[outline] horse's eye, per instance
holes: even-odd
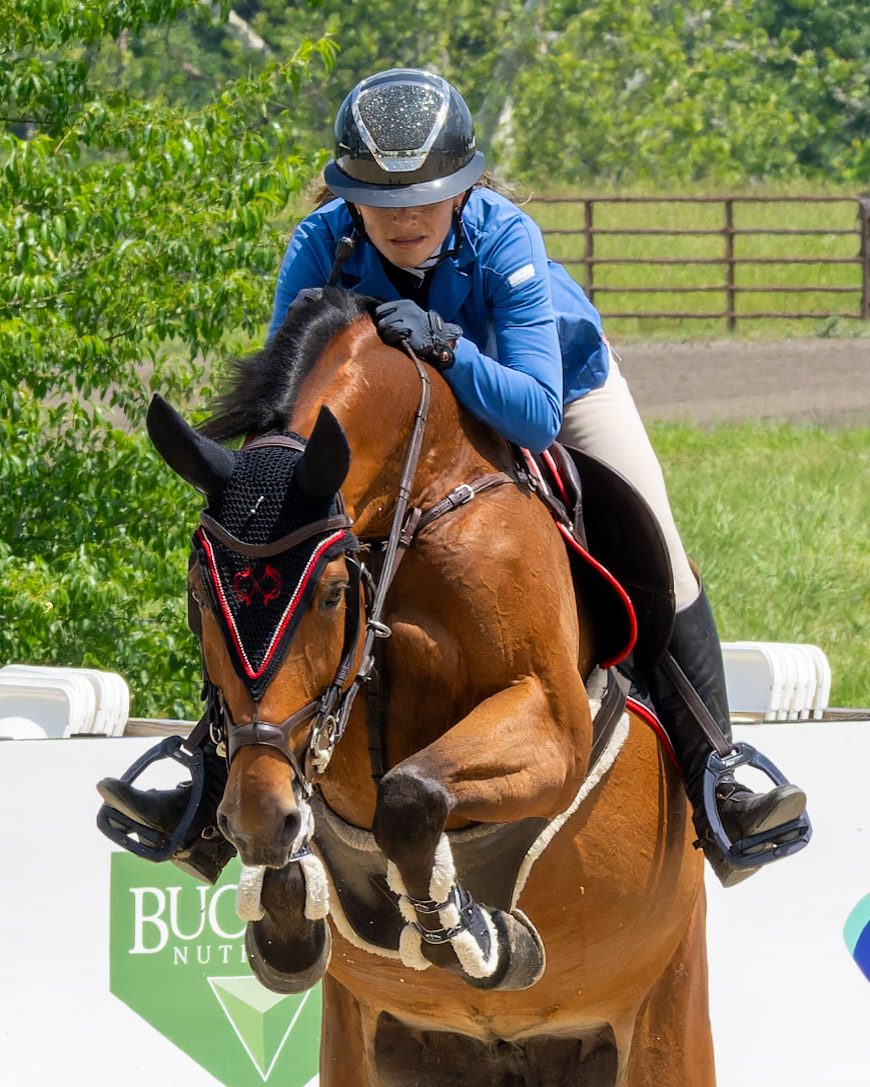
[[[189,595],[192,600],[200,610],[204,609],[206,605],[196,588],[190,588]]]
[[[325,610],[335,610],[343,601],[348,585],[347,581],[340,581],[329,585],[325,587],[321,596],[320,607]]]

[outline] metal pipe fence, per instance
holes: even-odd
[[[541,223],[545,237],[582,240],[583,248],[579,256],[574,250],[556,258],[561,264],[579,266],[585,291],[605,318],[674,319],[692,318],[723,319],[731,332],[739,321],[764,318],[800,319],[835,317],[870,320],[870,197],[802,196],[766,197],[744,196],[718,197],[533,197],[527,208]],[[721,205],[721,225],[694,228],[620,225],[600,225],[602,217],[613,223],[614,215],[602,215],[607,210],[648,205],[693,205]],[[701,256],[626,255],[610,244],[605,255],[600,255],[599,239],[722,238],[721,255]],[[669,269],[722,268],[721,282],[660,284],[602,282],[600,269],[632,266]],[[719,294],[724,304],[719,310],[681,311],[654,308],[633,310],[609,309],[602,295]],[[811,226],[740,226],[740,214],[753,205],[780,205],[784,211],[795,205],[819,205],[819,224]],[[834,284],[819,282],[790,284],[777,281],[783,267],[848,266],[847,283]],[[752,255],[745,239],[778,239],[816,238],[818,251],[809,256],[786,252],[772,256]],[[739,304],[746,295],[787,295],[811,296],[816,308],[749,310]],[[834,205],[850,205],[855,208],[854,227],[826,224],[821,210]],[[751,267],[768,266],[773,281],[758,285],[741,281],[740,272]],[[547,226],[561,205],[565,205],[564,219],[579,221],[574,205],[582,205],[582,226]],[[856,309],[845,311],[826,303],[831,296],[854,295]],[[842,238],[855,238],[854,255],[843,256]]]

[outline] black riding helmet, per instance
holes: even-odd
[[[465,101],[452,85],[437,75],[419,69],[391,69],[364,79],[349,94],[340,107],[335,120],[335,158],[325,167],[324,180],[334,194],[352,204],[377,207],[413,207],[448,199],[470,189],[484,171],[484,155],[477,150],[472,119]]]

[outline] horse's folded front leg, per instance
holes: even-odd
[[[398,898],[400,911],[406,923],[400,939],[400,955],[405,966],[423,970],[433,964],[459,973],[471,984],[479,988],[519,990],[533,985],[543,974],[546,959],[542,940],[532,924],[519,909],[509,913],[476,902],[458,879],[449,842],[443,832],[436,847],[433,868],[426,897],[421,898],[410,893],[396,864],[388,861],[388,884]]]
[[[582,776],[581,741],[584,719],[582,711],[566,720],[557,720],[539,679],[529,677],[487,699],[433,744],[394,768],[381,780],[372,832],[388,860],[388,880],[406,922],[399,951],[405,964],[421,969],[433,964],[459,972],[470,983],[481,988],[522,989],[536,983],[545,968],[544,947],[531,921],[517,909],[509,913],[475,901],[458,879],[445,827],[449,816],[485,822],[507,822],[525,817],[554,815]]]

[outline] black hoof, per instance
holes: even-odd
[[[252,970],[258,979],[266,988],[281,994],[295,994],[307,991],[321,980],[329,964],[332,947],[332,935],[326,920],[308,921],[311,930],[306,939],[295,944],[292,948],[278,947],[264,930],[262,921],[248,923],[245,940],[246,953]]]
[[[534,926],[520,910],[514,910],[509,914],[500,910],[491,910],[490,915],[498,937],[499,959],[494,973],[489,977],[477,978],[464,975],[467,982],[474,987],[482,990],[519,991],[529,988],[539,981],[546,967],[546,954],[541,938]]]

